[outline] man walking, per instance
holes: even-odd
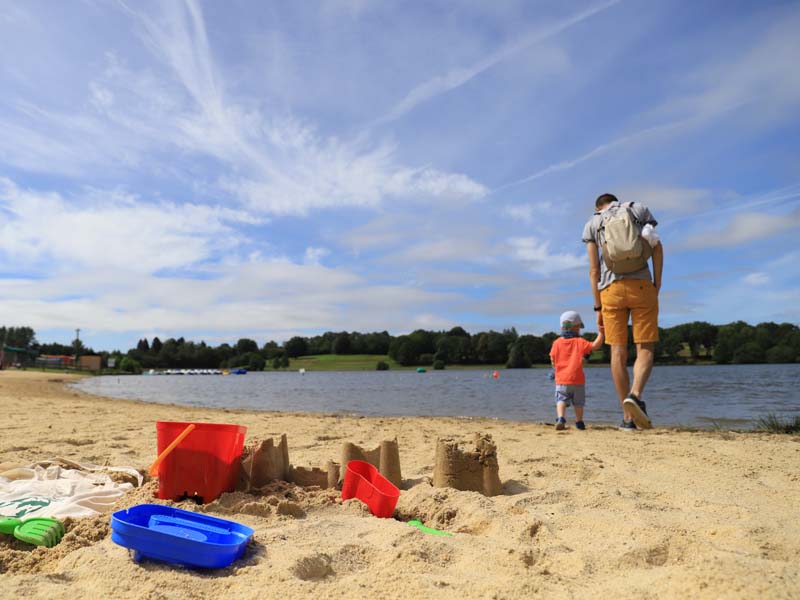
[[[612,377],[623,411],[623,421],[620,429],[628,431],[652,428],[642,396],[653,366],[655,345],[658,340],[658,295],[662,282],[663,248],[653,228],[658,224],[647,207],[633,202],[621,204],[613,194],[602,194],[595,202],[596,212],[584,227],[582,239],[587,246],[591,287],[598,327],[605,326],[606,343],[611,346],[611,365]],[[627,367],[628,329],[629,317],[632,323],[633,340],[636,345],[636,358],[633,368],[633,380],[631,384]],[[653,265],[652,277],[648,263],[651,257]]]

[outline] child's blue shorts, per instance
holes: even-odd
[[[563,402],[568,406],[575,405],[573,406],[581,407],[585,406],[585,385],[556,385],[555,392],[555,397],[556,403]]]

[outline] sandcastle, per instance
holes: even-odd
[[[461,440],[442,438],[437,441],[433,485],[437,487],[449,487],[465,491],[476,491],[488,496],[499,495],[503,493],[499,475],[496,446],[492,440],[491,435],[476,434],[472,438]]]
[[[239,489],[246,491],[260,488],[278,479],[306,487],[334,488],[342,483],[345,469],[340,467],[355,459],[372,464],[386,479],[399,488],[402,482],[398,443],[396,439],[382,441],[376,448],[369,450],[350,442],[344,442],[341,451],[341,464],[329,460],[324,468],[312,467],[295,467],[290,463],[287,436],[283,434],[276,446],[273,437],[247,447],[243,455]],[[476,433],[471,438],[458,440],[449,438],[437,439],[433,485],[437,487],[449,487],[464,491],[476,491],[488,496],[495,496],[503,493],[499,475],[496,446],[490,435]]]
[[[277,446],[272,438],[248,446],[243,453],[239,489],[246,491],[260,488],[275,480],[287,481],[304,487],[315,486],[326,488],[336,487],[343,480],[344,472],[339,463],[328,461],[324,469],[316,467],[295,467],[290,463],[287,436],[283,433]],[[362,460],[375,466],[381,474],[398,487],[402,481],[398,445],[396,440],[384,440],[378,447],[372,450],[365,450],[356,444],[345,442],[342,447],[340,464],[345,465],[352,460]]]
[[[402,481],[398,443],[395,439],[382,441],[379,446],[372,450],[366,450],[355,444],[346,441],[342,446],[341,465],[345,465],[352,460],[360,460],[371,464],[376,467],[381,474],[399,489]],[[339,480],[343,480],[344,474],[343,469]]]
[[[246,491],[260,488],[276,480],[291,482],[304,487],[315,486],[323,488],[336,487],[339,476],[339,466],[331,461],[327,462],[326,469],[299,467],[295,467],[290,463],[287,437],[284,433],[276,447],[273,437],[247,447],[243,454],[239,489]]]

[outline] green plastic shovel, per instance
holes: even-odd
[[[454,535],[453,533],[439,530],[425,526],[418,520],[411,520],[407,522],[409,526],[410,525],[415,527],[421,531],[433,535],[450,537]]]
[[[24,521],[14,518],[0,518],[0,533],[7,534],[12,534],[18,539],[25,542],[39,546],[52,547],[59,543],[65,532],[64,525],[58,520],[53,518],[41,517],[28,519]]]

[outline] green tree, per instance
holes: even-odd
[[[253,371],[263,371],[265,366],[265,359],[258,352],[254,352],[249,354],[247,365],[248,370]]]
[[[446,365],[444,361],[442,360],[434,360],[433,363],[433,369],[436,370],[444,370]]]
[[[285,350],[289,357],[294,358],[306,355],[308,348],[308,343],[306,338],[295,336],[288,340],[284,345]]]
[[[365,345],[366,343],[365,353],[370,354],[380,354],[384,355],[388,353],[389,348],[391,341],[391,335],[386,331],[382,331],[369,334],[365,336]]]
[[[448,336],[455,337],[462,337],[467,338],[471,337],[469,333],[465,331],[462,327],[458,326],[454,326],[447,334]]]
[[[659,328],[659,340],[656,345],[656,357],[666,356],[667,360],[674,361],[679,359],[679,354],[683,347],[683,345],[681,333],[673,328],[666,330]]]
[[[336,336],[332,346],[332,352],[335,354],[340,355],[351,354],[351,339],[349,333],[343,332]]]
[[[771,363],[794,363],[797,357],[795,350],[788,345],[784,344],[780,344],[769,349],[766,354],[766,362]]]
[[[281,357],[280,360],[280,364],[281,368],[288,368],[290,365],[290,361],[288,356],[285,352]]]
[[[439,338],[436,343],[436,348],[435,359],[442,360],[446,363],[451,364],[459,361],[459,349],[462,338],[446,335]]]
[[[254,340],[246,338],[242,338],[237,341],[235,349],[237,354],[245,354],[254,352],[258,352],[258,345]]]
[[[376,370],[381,371],[388,370],[390,369],[389,364],[384,361],[378,361],[376,365]]]
[[[274,341],[270,341],[265,343],[265,344],[261,351],[262,354],[266,360],[270,361],[276,357],[281,355],[284,350]]]
[[[525,353],[523,344],[518,341],[518,342],[513,345],[509,354],[508,362],[506,364],[506,368],[529,368],[531,365],[531,360]]]
[[[521,335],[517,342],[520,346],[531,363],[540,364],[545,364],[549,363],[549,357],[544,338],[532,335]]]
[[[120,361],[119,365],[119,369],[125,372],[132,373],[141,373],[141,365],[137,361],[130,357],[126,356]]]
[[[424,366],[429,366],[433,364],[434,360],[434,355],[429,353],[420,354],[416,364]]]
[[[37,344],[34,330],[30,327],[25,326],[17,327],[5,327],[0,327],[0,343],[5,342],[6,345],[14,347],[27,349]]]
[[[761,363],[765,362],[765,354],[764,350],[760,344],[756,342],[748,342],[735,350],[733,356],[733,362],[737,364]]]

